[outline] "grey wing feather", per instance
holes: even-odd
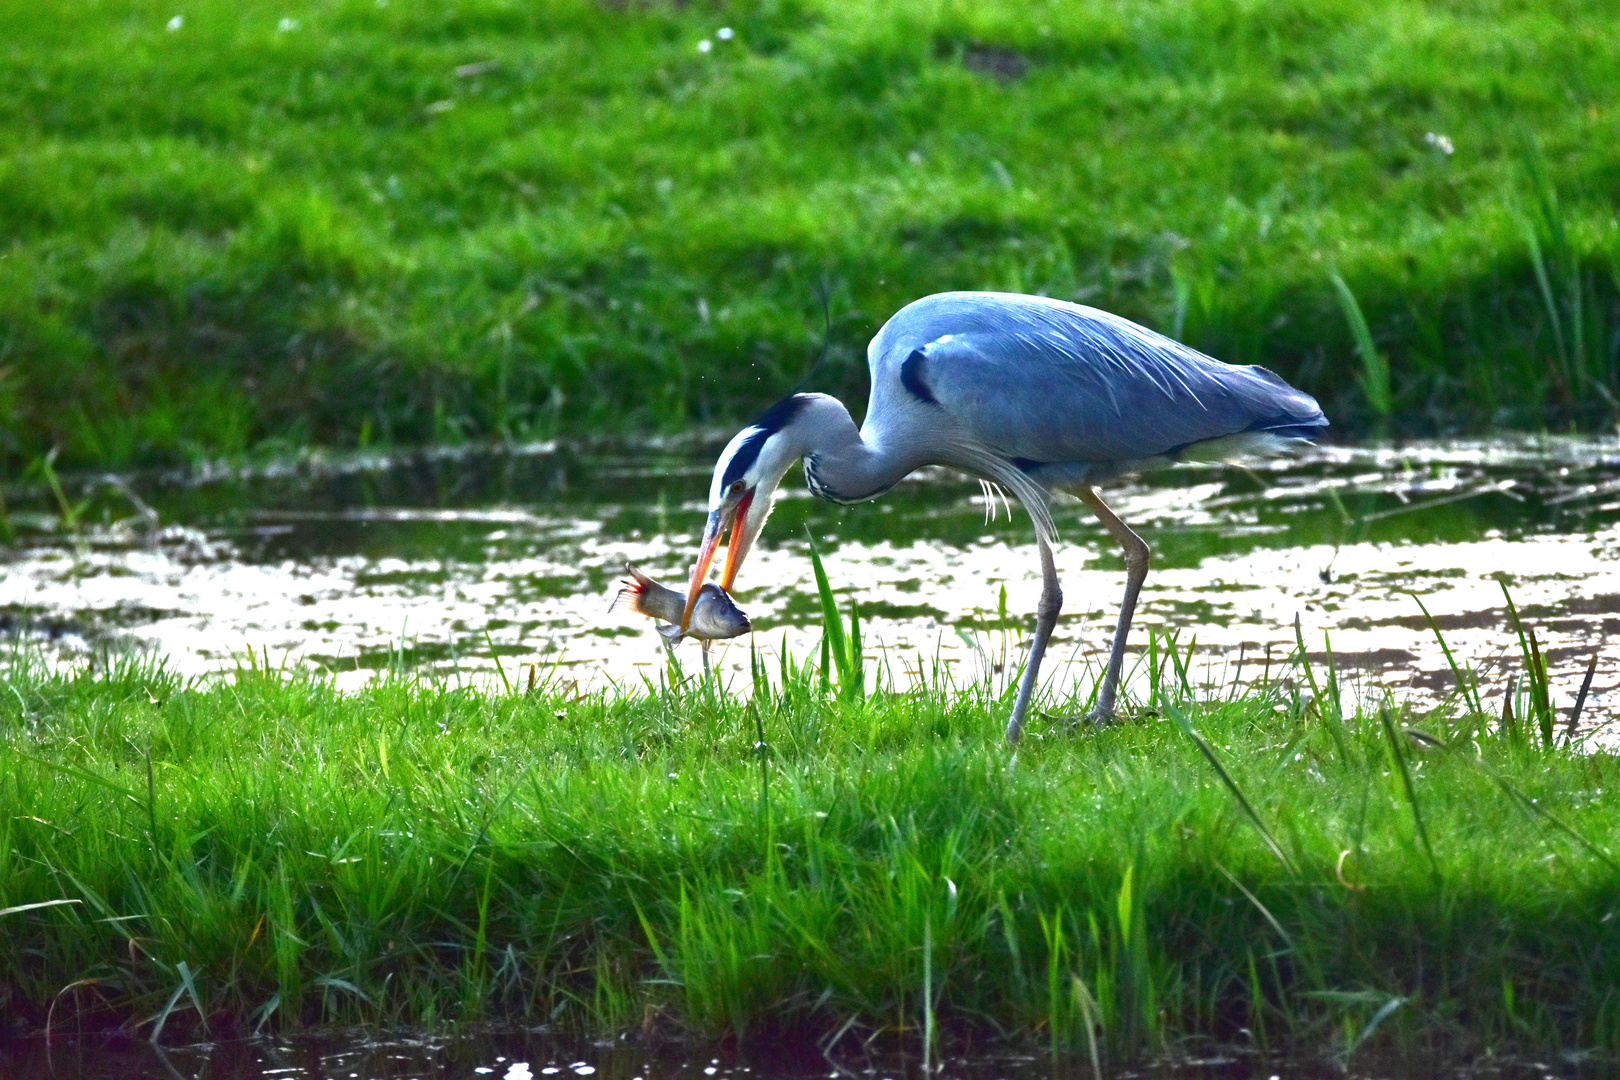
[[[1267,431],[1310,439],[1327,422],[1316,402],[1263,367],[1228,365],[1122,318],[1099,310],[1045,298],[993,293],[943,293],[921,299],[897,312],[873,340],[869,352],[874,392],[900,393],[900,367],[913,360],[905,375],[913,388],[920,380],[952,419],[1007,457],[1035,462],[1119,462],[1163,456],[1200,442],[1244,432]]]

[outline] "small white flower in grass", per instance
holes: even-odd
[[[166,24],[166,28],[168,32],[175,32],[181,29],[184,24],[184,15],[174,15]]]
[[[719,40],[723,42],[732,40],[734,36],[733,30],[729,27],[722,27],[717,30],[715,37]]]
[[[1455,148],[1451,139],[1446,135],[1433,132],[1426,132],[1424,138],[1426,143],[1434,147],[1447,156],[1454,154]]]
[[[507,1070],[504,1076],[504,1080],[532,1080],[533,1075],[527,1062],[514,1062]]]
[[[301,23],[297,20],[289,17],[284,17],[279,20],[277,27],[278,32],[285,33],[295,31],[300,28]]]
[[[705,54],[709,53],[713,47],[713,43],[708,39],[703,39],[698,42],[697,47],[698,51]]]

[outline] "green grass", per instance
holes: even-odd
[[[14,468],[60,446],[62,465],[112,465],[308,444],[363,445],[736,420],[783,392],[805,368],[821,332],[817,282],[829,283],[834,323],[825,389],[859,395],[864,341],[895,307],[925,292],[964,287],[1042,291],[1119,310],[1231,361],[1264,361],[1319,396],[1340,427],[1396,416],[1560,424],[1601,415],[1616,394],[1614,202],[1620,191],[1620,13],[1609,2],[1149,0],[1131,5],[794,0],[676,5],[560,0],[282,2],[49,0],[0,8],[0,455]],[[1370,409],[1358,383],[1357,350],[1389,362]],[[1360,304],[1370,337],[1357,342],[1340,311],[1333,270]]]
[[[1093,734],[1038,725],[1012,760],[1000,736],[1007,698],[937,680],[915,693],[874,692],[859,702],[825,688],[813,667],[784,670],[782,688],[740,703],[705,683],[586,698],[421,684],[399,675],[347,696],[318,680],[247,667],[230,680],[192,685],[132,663],[61,677],[14,659],[0,702],[0,1011],[62,1026],[104,1018],[137,1021],[140,1034],[324,1023],[428,1024],[518,1017],[584,1031],[883,1035],[919,1052],[927,1039],[985,1038],[1119,1059],[1195,1034],[1344,1056],[1386,1051],[1454,1056],[1562,1049],[1620,1050],[1620,869],[1613,857],[1620,765],[1611,754],[1578,754],[1482,727],[1470,710],[1341,714],[1336,681],[1317,670],[1314,700],[1280,683],[1231,700],[1194,701],[1170,671],[1185,664],[1173,643],[1155,642],[1156,655],[1174,657],[1146,715]]]

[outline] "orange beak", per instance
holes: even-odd
[[[722,511],[716,510],[710,514],[700,545],[698,557],[691,579],[687,598],[680,625],[683,633],[687,630],[698,596],[701,591],[721,537],[727,524],[722,517]]]
[[[690,584],[681,624],[683,633],[688,628],[692,614],[721,539],[729,526],[730,540],[723,568],[721,586],[729,592],[746,551],[744,522],[754,494],[750,490],[731,511],[719,510],[712,512],[706,525]]]
[[[721,587],[729,593],[746,551],[745,537],[747,514],[755,492],[750,490],[743,496],[737,507],[722,574]]]

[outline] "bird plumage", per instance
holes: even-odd
[[[1242,433],[1269,432],[1282,437],[1307,437],[1327,423],[1316,402],[1262,367],[1229,365],[1113,314],[1052,299],[1001,293],[957,292],[927,296],[899,310],[873,338],[867,353],[872,382],[869,416],[884,418],[905,410],[929,423],[928,406],[938,409],[933,422],[959,425],[974,439],[1030,473],[1042,465],[1088,466],[1090,480],[1100,480],[1128,464],[1174,460],[1194,445]],[[903,397],[910,408],[894,408]]]
[[[1312,439],[1328,424],[1316,402],[1263,367],[1228,365],[1111,313],[1047,298],[1004,293],[954,292],[923,297],[896,312],[867,347],[871,386],[866,416],[858,431],[844,404],[823,394],[790,394],[732,439],[716,464],[710,495],[710,515],[688,592],[688,619],[723,532],[733,530],[721,586],[727,590],[766,518],[779,481],[793,462],[803,459],[807,484],[816,495],[841,503],[872,499],[922,465],[952,466],[1006,488],[1026,507],[1035,528],[1045,584],[1034,639],[1007,732],[1016,741],[1062,599],[1053,558],[1049,491],[1070,490],[1079,496],[1125,549],[1127,586],[1109,663],[1098,697],[1098,715],[1110,716],[1135,600],[1149,562],[1148,546],[1105,506],[1089,485],[1113,476],[1183,460],[1214,460],[1283,450]]]

